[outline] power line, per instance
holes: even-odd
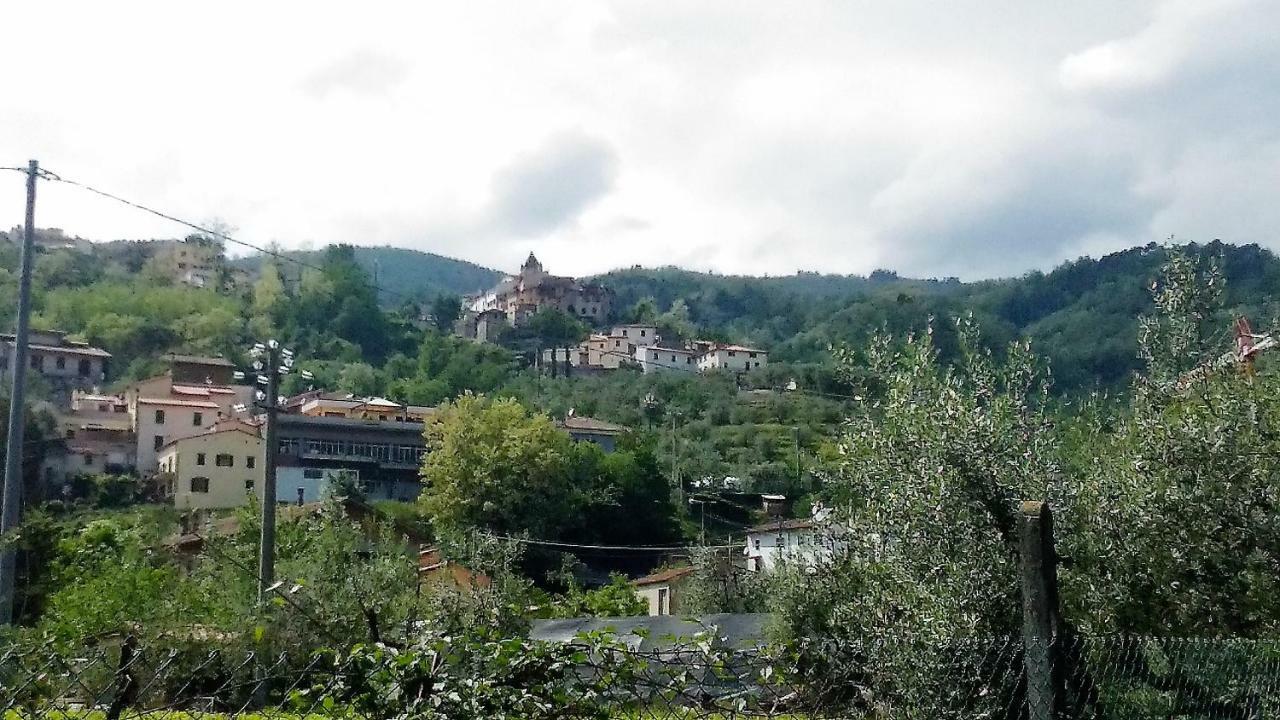
[[[522,544],[565,549],[654,552],[690,551],[705,549],[724,549],[741,547],[741,544],[713,545],[676,545],[654,546],[602,545],[582,544],[540,540],[499,535],[488,533],[478,533],[483,536],[492,539]]]

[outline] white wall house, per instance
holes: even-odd
[[[680,348],[669,348],[658,346],[651,347],[637,347],[634,352],[635,360],[644,373],[671,371],[697,372],[698,368],[696,363],[697,355],[694,351]]]
[[[736,345],[717,345],[710,348],[696,360],[699,371],[706,371],[719,369],[740,372],[760,369],[768,366],[768,352],[759,349]]]
[[[137,448],[136,458],[138,471],[144,475],[157,471],[158,452],[166,445],[175,441],[204,433],[218,421],[220,408],[218,403],[206,400],[182,400],[171,398],[143,398],[136,399],[133,406]]]
[[[656,325],[639,324],[616,325],[611,332],[612,336],[621,338],[624,342],[628,342],[637,347],[646,346],[654,346],[661,343]]]
[[[841,544],[830,527],[818,525],[813,519],[793,519],[773,522],[751,528],[748,532],[745,553],[748,571],[769,572],[783,563],[796,563],[804,565],[811,565],[830,558]]]

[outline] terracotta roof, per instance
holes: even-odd
[[[759,533],[811,529],[815,527],[815,522],[811,519],[786,519],[756,526],[749,529],[748,532],[755,533]]]
[[[591,417],[583,416],[569,416],[557,424],[567,430],[609,433],[624,433],[628,428]]]
[[[203,385],[173,384],[170,391],[174,394],[185,395],[193,395],[205,397],[216,394],[222,395],[231,394],[235,394],[236,390],[226,386],[214,385]]]
[[[632,581],[632,585],[639,586],[666,583],[687,576],[693,572],[694,568],[690,566],[672,568],[660,571]]]
[[[238,432],[254,438],[259,438],[258,433],[254,432],[248,428],[238,427],[231,427],[229,428],[219,429],[208,432],[201,433],[193,436],[176,439],[164,444],[161,449],[166,449],[174,446],[179,443],[188,441],[205,439],[213,435],[217,435],[230,432]]]

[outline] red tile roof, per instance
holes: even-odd
[[[694,568],[690,566],[681,567],[666,569],[632,581],[632,585],[639,586],[666,583],[687,576],[693,572]]]

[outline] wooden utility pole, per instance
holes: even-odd
[[[1026,700],[1029,720],[1051,720],[1055,715],[1055,689],[1059,684],[1055,681],[1059,619],[1059,603],[1056,567],[1057,558],[1054,546],[1051,508],[1046,502],[1030,501],[1022,503],[1018,517],[1019,527],[1023,623],[1024,660],[1026,676]]]
[[[23,459],[24,453],[24,409],[26,373],[27,369],[31,282],[34,260],[34,221],[36,182],[39,172],[38,161],[30,160],[27,173],[25,220],[21,257],[18,303],[14,347],[11,357],[11,386],[7,433],[3,494],[0,511],[0,539],[7,541],[20,522],[21,516]],[[0,550],[0,625],[10,625],[13,619],[15,592],[16,549],[6,542]]]

